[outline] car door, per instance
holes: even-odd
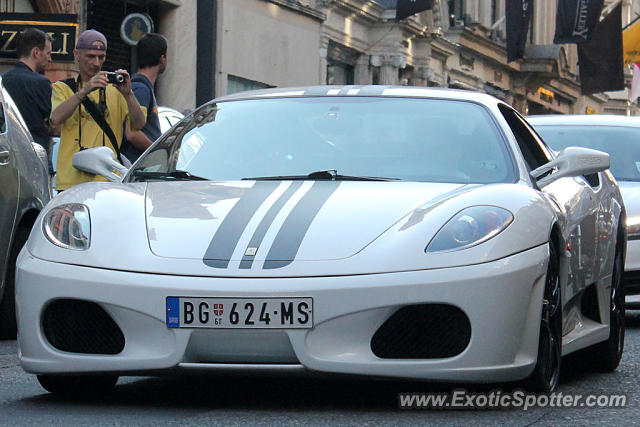
[[[6,272],[6,266],[9,254],[12,235],[18,203],[19,187],[18,173],[15,162],[15,155],[13,151],[10,137],[7,130],[8,127],[5,112],[5,103],[0,89],[0,200],[0,284],[3,285]],[[0,286],[0,290],[4,287]],[[0,298],[2,294],[0,291]]]
[[[567,258],[568,276],[568,286],[563,291],[563,302],[569,302],[596,279],[594,272],[596,249],[596,222],[598,215],[600,185],[592,186],[588,180],[594,177],[578,177],[562,178],[544,187],[541,191],[559,210],[563,217],[565,238],[568,244],[566,248],[561,248]],[[504,106],[501,110],[515,136],[526,163],[531,171],[552,159],[553,155],[551,151],[522,117],[511,108]]]

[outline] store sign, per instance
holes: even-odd
[[[0,58],[17,58],[16,50],[17,48],[17,36],[20,31],[26,28],[37,28],[52,36],[52,52],[51,56],[53,61],[74,61],[73,51],[77,37],[77,15],[61,14],[34,14],[18,13],[14,14],[4,13],[0,15]]]
[[[120,31],[121,36],[124,41],[131,46],[137,45],[137,42],[148,33],[153,32],[154,28],[153,21],[149,15],[140,13],[133,13],[126,16],[122,22]]]

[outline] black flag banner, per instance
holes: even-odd
[[[527,34],[531,17],[533,6],[533,0],[506,0],[506,16],[507,38],[507,63],[523,57]]]
[[[599,20],[603,6],[604,0],[559,0],[557,5],[556,28],[553,44],[574,43],[582,43],[590,40],[594,29]]]
[[[433,8],[434,0],[397,0],[396,11],[396,21],[398,21],[423,11],[428,10]]]
[[[607,17],[596,25],[590,41],[578,45],[579,70],[582,89],[583,94],[590,94],[599,92],[620,90],[624,89],[623,51],[622,42],[622,21],[621,4],[618,4]]]

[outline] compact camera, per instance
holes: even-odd
[[[114,84],[120,84],[124,83],[126,79],[124,74],[120,73],[112,72],[107,72],[107,78],[109,83]]]

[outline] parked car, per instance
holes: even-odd
[[[600,150],[610,154],[611,162],[611,172],[618,182],[624,201],[626,209],[628,241],[625,264],[624,285],[628,307],[640,308],[640,284],[640,117],[632,117],[608,115],[556,115],[554,116],[532,116],[527,119],[553,149],[560,150],[568,146],[580,146]]]
[[[14,296],[15,264],[19,252],[26,241],[32,226],[38,215],[50,198],[50,194],[47,167],[47,155],[45,149],[34,142],[16,106],[10,96],[1,85],[0,77],[0,339],[16,338],[15,300]]]
[[[18,262],[19,358],[25,371],[37,374],[42,387],[54,393],[83,394],[111,389],[120,375],[156,375],[163,372],[267,369],[273,372],[303,371],[464,382],[495,382],[525,379],[530,389],[548,391],[557,387],[563,355],[580,351],[594,369],[615,370],[624,346],[624,298],[620,284],[627,241],[622,197],[609,169],[609,156],[601,151],[569,147],[555,155],[515,110],[487,94],[442,89],[374,86],[276,88],[227,96],[200,107],[154,143],[129,171],[114,161],[111,149],[99,147],[77,153],[72,161],[79,169],[108,176],[113,182],[87,182],[57,196],[42,214]],[[585,180],[584,175],[597,175],[597,182]]]
[[[158,115],[160,123],[161,132],[164,134],[166,132],[177,123],[184,118],[184,115],[178,111],[169,107],[163,106],[158,106]]]

